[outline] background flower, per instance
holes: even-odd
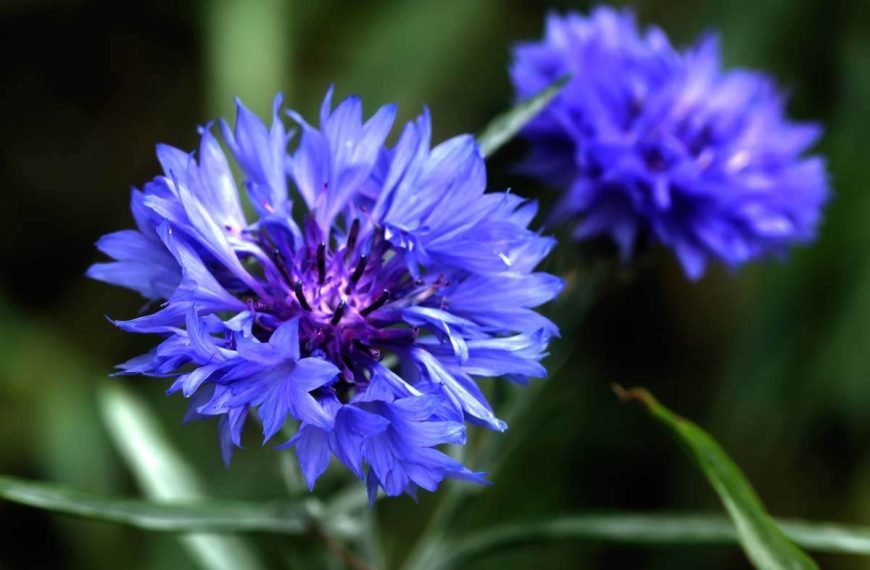
[[[511,74],[518,99],[525,99],[567,73],[572,77],[564,92],[523,132],[533,148],[523,164],[525,171],[563,189],[552,219],[572,224],[577,240],[606,234],[616,243],[624,260],[630,258],[639,244],[652,239],[673,249],[689,278],[699,279],[710,260],[718,260],[733,268],[762,256],[783,254],[790,245],[813,240],[829,192],[823,159],[802,156],[821,134],[816,125],[791,122],[784,117],[785,98],[766,75],[741,69],[722,71],[717,38],[708,35],[687,51],[676,51],[659,28],[640,29],[631,11],[599,7],[588,18],[575,13],[548,15],[544,40],[516,46]]]
[[[444,477],[485,480],[435,448],[443,444],[464,444],[466,421],[501,431],[507,426],[496,416],[473,378],[504,376],[516,381],[546,375],[540,362],[556,326],[533,310],[560,292],[561,279],[533,271],[554,243],[528,229],[537,206],[510,193],[485,193],[485,165],[473,137],[458,136],[432,148],[428,111],[404,128],[394,147],[384,146],[397,110],[388,105],[363,122],[361,100],[351,96],[332,110],[330,90],[322,104],[319,128],[290,111],[302,132],[297,148],[287,154],[289,135],[281,119],[281,98],[276,99],[269,128],[239,102],[235,127],[221,123],[223,136],[242,172],[256,220],[246,220],[227,159],[208,125],[202,129],[199,152],[193,155],[161,144],[157,153],[165,173],[133,193],[131,205],[138,228],[107,235],[96,245],[117,261],[95,264],[89,276],[133,289],[162,305],[153,313],[116,324],[127,331],[165,335],[156,350],[121,365],[122,373],[175,377],[170,390],[191,399],[190,417],[219,416],[223,457],[228,463],[250,412],[258,412],[265,442],[277,434],[288,419],[299,421],[298,433],[282,447],[294,446],[310,488],[326,469],[330,452],[367,483],[372,501],[380,487],[393,496],[423,488],[432,492]],[[391,357],[401,376],[381,362]],[[293,215],[294,207],[304,212],[298,224]]]

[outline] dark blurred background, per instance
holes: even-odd
[[[435,0],[365,2],[283,0],[122,3],[63,0],[4,0],[0,5],[0,103],[0,249],[0,473],[56,481],[115,496],[139,494],[99,419],[94,394],[115,364],[148,349],[154,341],[121,333],[103,318],[134,316],[143,301],[132,293],[84,279],[85,268],[99,257],[92,244],[103,233],[131,226],[127,191],[158,173],[153,144],[164,141],[189,150],[198,143],[195,126],[217,116],[231,116],[236,94],[261,115],[268,112],[275,91],[284,91],[286,103],[312,117],[331,81],[341,96],[357,92],[371,114],[382,103],[398,101],[402,121],[431,106],[437,140],[478,129],[511,102],[507,70],[511,42],[540,37],[546,10],[589,6],[562,2]],[[870,2],[842,0],[665,0],[634,3],[642,22],[659,24],[682,46],[709,29],[721,29],[726,63],[770,70],[792,94],[791,115],[823,122],[827,132],[818,150],[828,156],[836,195],[817,243],[783,261],[748,267],[735,275],[718,269],[690,285],[667,255],[623,283],[610,284],[586,320],[555,349],[573,356],[545,386],[532,416],[504,437],[526,432],[495,485],[480,496],[466,519],[468,528],[530,516],[597,510],[720,509],[714,494],[676,446],[638,409],[617,403],[608,383],[647,385],[663,402],[707,428],[738,461],[775,515],[870,524],[870,196],[870,149]],[[191,567],[192,562],[172,537],[63,517],[0,502],[0,568],[158,569]],[[213,496],[232,499],[280,499],[283,495],[275,454],[252,439],[228,471],[220,463],[214,423],[179,426],[185,402],[163,397],[164,381],[116,378],[153,403],[174,443],[207,478]],[[475,563],[475,568],[747,568],[737,547],[629,548],[563,543],[510,549]],[[382,502],[377,508],[389,557],[402,557],[435,501],[424,495],[419,506],[406,499]],[[516,141],[490,161],[490,186],[545,197],[546,189],[505,173],[524,148]],[[310,548],[305,540],[250,535],[244,539],[269,557],[270,567],[286,567],[292,550]],[[870,561],[850,557],[818,556],[822,568],[870,568]],[[559,323],[571,329],[571,311],[561,311]]]

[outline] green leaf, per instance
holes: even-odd
[[[758,569],[792,569],[797,570],[818,568],[815,562],[790,541],[769,515],[761,501],[738,467],[728,456],[715,440],[695,424],[677,415],[659,403],[648,391],[638,388],[627,390],[615,385],[614,390],[623,401],[637,401],[643,404],[655,418],[668,428],[701,470],[718,495],[735,525],[739,541],[748,557]]]
[[[566,75],[536,95],[519,103],[508,111],[492,120],[477,138],[483,156],[488,158],[511,139],[558,95],[568,82],[570,77]]]
[[[726,516],[710,514],[659,514],[611,513],[607,514],[572,515],[551,517],[541,520],[507,523],[466,536],[459,540],[442,544],[439,549],[427,558],[426,570],[443,570],[449,568],[464,568],[473,559],[522,544],[551,541],[578,540],[600,543],[659,545],[719,545],[736,543],[739,537],[734,524]],[[778,523],[788,537],[806,547],[821,552],[870,555],[870,528],[824,523],[782,520]]]
[[[195,474],[169,444],[157,422],[146,406],[118,384],[104,385],[100,393],[99,403],[103,418],[116,447],[125,460],[146,496],[157,501],[203,501],[207,499],[203,487]],[[238,537],[197,534],[188,534],[178,538],[194,559],[206,570],[230,570],[240,568],[256,570],[262,568],[254,555]]]
[[[153,502],[142,500],[120,499],[82,491],[56,484],[23,480],[0,475],[0,497],[13,502],[59,513],[126,525],[149,531],[176,532],[204,531],[219,532],[233,532],[256,531],[298,535],[306,533],[310,527],[308,513],[299,506],[280,504],[255,504],[228,502]]]

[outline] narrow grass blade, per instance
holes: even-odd
[[[298,506],[279,504],[256,504],[229,502],[160,502],[115,498],[77,490],[61,485],[0,476],[0,498],[13,502],[58,513],[131,526],[148,531],[175,532],[207,531],[214,532],[236,532],[255,531],[299,535],[306,533],[309,528],[309,519],[304,509]]]
[[[155,419],[145,405],[117,383],[104,386],[100,393],[100,409],[112,439],[146,496],[157,501],[207,501],[203,488],[195,474],[170,445]],[[262,568],[253,554],[238,537],[197,534],[186,534],[179,538],[193,558],[206,570],[229,570],[241,568],[256,570]]]
[[[510,140],[557,96],[567,83],[570,77],[565,76],[536,95],[519,103],[508,111],[492,120],[477,138],[483,157],[489,157]]]

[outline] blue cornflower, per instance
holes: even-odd
[[[717,38],[705,37],[688,51],[676,51],[660,28],[639,29],[631,12],[600,7],[586,19],[575,13],[548,16],[545,37],[541,42],[517,45],[511,73],[518,99],[525,99],[567,73],[572,77],[560,96],[523,131],[532,148],[523,170],[565,190],[554,211],[554,221],[570,223],[578,240],[601,235],[612,238],[626,261],[641,242],[659,242],[673,249],[689,278],[698,279],[712,259],[733,267],[764,256],[783,254],[790,245],[813,240],[829,192],[824,160],[804,154],[822,132],[816,125],[790,122],[784,116],[785,98],[766,75],[742,69],[722,71]]]
[[[160,334],[165,338],[153,351],[120,365],[121,373],[175,378],[169,393],[180,392],[191,400],[190,418],[218,416],[223,456],[228,463],[250,413],[257,412],[267,442],[290,420],[297,424],[296,434],[279,448],[294,446],[304,475],[312,488],[333,455],[366,483],[372,500],[381,487],[388,495],[414,494],[418,487],[433,491],[445,477],[484,482],[483,477],[437,449],[444,444],[464,444],[467,422],[504,430],[475,381],[477,377],[503,377],[517,381],[546,375],[540,362],[556,326],[533,309],[558,295],[562,280],[533,270],[555,243],[528,228],[537,205],[509,193],[485,193],[485,166],[475,139],[464,134],[431,148],[429,112],[405,126],[394,147],[384,146],[395,117],[395,106],[385,106],[364,123],[360,99],[351,96],[332,111],[330,90],[322,105],[319,129],[289,111],[302,136],[292,153],[277,97],[270,128],[239,103],[235,128],[221,122],[223,139],[241,170],[255,220],[246,217],[226,155],[209,126],[202,129],[198,155],[161,145],[156,152],[165,172],[131,195],[137,229],[105,235],[96,245],[116,261],[92,265],[89,276],[135,290],[161,304],[156,312],[116,324],[128,332]]]

